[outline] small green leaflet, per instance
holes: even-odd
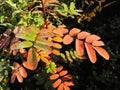
[[[32,46],[34,44],[32,42],[28,41],[24,41],[22,42],[18,42],[14,44],[10,47],[12,51],[13,50],[14,50],[22,48],[28,48]]]

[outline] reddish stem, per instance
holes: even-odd
[[[48,28],[48,24],[46,14],[45,4],[44,1],[46,0],[42,0],[42,6],[44,19],[44,28],[48,29],[46,28]]]

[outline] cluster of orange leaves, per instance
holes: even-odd
[[[80,57],[84,56],[85,50],[86,48],[87,53],[89,58],[92,63],[95,63],[97,59],[96,54],[97,51],[99,55],[100,55],[107,60],[109,60],[110,57],[106,50],[101,47],[104,46],[104,42],[99,39],[102,39],[98,36],[94,34],[89,33],[89,32],[79,30],[81,29],[74,28],[70,30],[70,32],[63,37],[63,43],[67,45],[70,44],[75,40],[75,48],[77,53]]]
[[[57,90],[70,90],[69,86],[70,88],[70,86],[74,86],[74,83],[71,81],[72,77],[70,74],[69,75],[67,70],[63,70],[63,66],[58,66],[60,67],[56,68],[56,73],[51,75],[50,78],[50,80],[57,80],[53,83],[52,87],[53,85],[53,88],[57,88]]]
[[[75,41],[75,47],[76,51],[80,58],[85,56],[85,49],[87,53],[89,58],[92,63],[95,63],[97,59],[96,54],[96,52],[100,55],[107,60],[109,60],[110,57],[106,50],[101,46],[104,46],[104,42],[99,39],[102,39],[98,36],[85,31],[81,31],[80,29],[76,28],[71,29],[70,31],[63,26],[59,26],[57,27],[51,26],[53,27],[48,27],[48,29],[42,29],[36,36],[35,40],[36,40],[32,46],[27,51],[23,48],[19,49],[19,51],[23,56],[25,59],[25,60],[22,64],[24,67],[30,70],[35,70],[37,67],[40,60],[41,60],[47,64],[50,61],[52,61],[51,54],[60,55],[60,50],[62,47],[61,43],[62,44],[69,45],[74,41]],[[56,90],[70,90],[69,86],[74,86],[73,82],[71,81],[72,77],[73,76],[69,75],[67,70],[62,70],[63,68],[63,66],[59,66],[56,70],[56,73],[50,76],[51,81],[52,80],[57,80],[53,83],[53,87],[56,88],[58,89]],[[12,72],[11,80],[12,84],[14,82],[16,77],[21,84],[23,82],[23,78],[25,78],[27,77],[27,73],[24,68],[20,65],[18,63],[14,62],[13,65],[16,69]],[[36,47],[35,44],[39,43],[37,44],[41,43],[44,47],[45,44],[45,49],[47,49],[45,52],[44,48],[41,49]],[[18,52],[18,50],[13,50],[13,55],[16,55],[16,52]],[[43,43],[42,43],[38,40],[42,40]],[[14,39],[13,41],[15,41]]]

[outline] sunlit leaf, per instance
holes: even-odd
[[[59,76],[59,74],[54,74],[50,76],[50,80],[54,80],[58,78]]]
[[[77,28],[74,28],[70,30],[69,35],[72,36],[76,36],[81,30]]]
[[[65,81],[64,84],[66,86],[74,86],[74,83],[71,81]]]
[[[59,75],[62,76],[66,75],[68,72],[67,70],[64,70],[60,72]]]
[[[64,84],[62,82],[57,89],[58,90],[64,90]]]
[[[83,56],[84,54],[84,45],[83,41],[76,39],[75,44],[76,51],[79,56]]]
[[[96,53],[93,47],[91,47],[93,46],[88,43],[85,43],[86,50],[89,58],[92,63],[95,63],[97,59],[96,57]]]
[[[104,46],[104,42],[102,41],[95,41],[91,44],[94,46]]]
[[[52,86],[54,87],[52,88],[56,88],[61,84],[62,80],[60,79],[59,79],[58,80],[54,82]]]
[[[17,75],[17,79],[21,84],[23,82],[23,78],[19,72],[17,70],[16,77]]]
[[[32,46],[34,44],[32,42],[28,41],[22,41],[24,42],[19,42],[12,44],[10,48],[12,49],[10,50],[14,50],[22,48],[28,48]]]
[[[23,66],[28,69],[31,70],[35,70],[36,69],[38,64],[37,64],[34,66],[30,66],[28,62],[24,61],[26,62],[23,62]]]
[[[77,35],[78,40],[79,39],[85,39],[88,35],[89,37],[90,33],[85,31],[83,31],[81,32]]]
[[[37,39],[35,43],[41,44],[44,45],[52,46],[52,42],[48,41],[44,39],[39,39],[41,40]]]
[[[27,61],[30,66],[36,66],[38,64],[37,59],[37,53],[34,48],[30,48],[28,52]]]
[[[73,36],[72,38],[71,36],[67,34],[67,35],[64,36],[63,41],[64,44],[67,45],[72,43],[74,39],[73,40]]]
[[[53,48],[52,53],[56,55],[60,55],[60,51],[58,50],[54,49]]]
[[[70,88],[68,86],[64,85],[64,90],[70,90]]]
[[[21,66],[19,69],[19,71],[22,77],[25,78],[27,77],[27,73],[25,69]]]
[[[93,34],[94,35],[89,35],[88,38],[87,36],[85,41],[89,43],[91,43],[100,39],[102,39],[98,36]]]
[[[63,68],[63,66],[60,66],[56,68],[56,72],[60,72]]]
[[[58,42],[62,42],[63,41],[61,37],[53,37],[53,41]]]
[[[51,50],[49,46],[37,43],[36,44],[35,42],[34,47],[40,50],[46,51],[49,52]]]
[[[58,43],[53,43],[53,47],[59,49],[63,48],[62,47],[62,45]]]
[[[94,47],[94,48],[98,53],[100,55],[107,60],[109,60],[110,57],[107,51],[104,49],[100,47]]]

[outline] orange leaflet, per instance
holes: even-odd
[[[90,44],[85,42],[85,45],[87,53],[89,58],[92,63],[95,63],[97,59],[96,56],[95,50],[93,48],[91,44],[90,46]]]
[[[14,61],[13,66],[16,68],[20,68],[21,66],[19,63],[15,62]]]
[[[54,74],[50,76],[50,79],[53,80],[57,79],[59,76],[59,74]]]
[[[62,48],[62,45],[58,43],[53,43],[53,47],[60,49]]]
[[[54,82],[52,86],[54,87],[52,88],[56,88],[61,84],[62,80],[60,79],[59,79],[58,80]]]
[[[53,33],[57,34],[61,36],[62,36],[68,32],[68,29],[65,28],[61,26],[60,26],[54,30],[53,29]]]
[[[56,36],[58,37],[53,37],[53,39],[52,40],[56,42],[62,42],[62,40],[63,42],[62,37]]]
[[[60,51],[59,51],[55,49],[54,50],[53,48],[52,53],[56,55],[60,55]]]
[[[60,72],[59,75],[62,76],[66,75],[68,72],[67,70],[64,70]]]
[[[100,55],[107,60],[109,60],[110,57],[106,50],[100,47],[94,47],[94,48],[98,53]]]
[[[88,36],[87,36],[85,41],[89,43],[91,43],[95,41],[99,41],[97,40],[102,39],[98,36],[93,34]]]
[[[63,89],[64,87],[64,90],[70,90],[70,88],[69,87],[64,85]]]
[[[67,45],[72,43],[74,39],[73,40],[73,36],[72,38],[71,36],[67,34],[68,35],[65,35],[63,39],[63,43]]]
[[[19,71],[22,77],[25,78],[27,77],[27,73],[25,69],[21,66],[19,69]]]
[[[64,84],[62,82],[57,89],[58,90],[64,90]]]
[[[63,66],[60,66],[56,68],[56,72],[60,72],[63,68]]]
[[[19,82],[22,83],[23,82],[23,78],[19,72],[17,72],[16,75]]]
[[[76,51],[79,56],[83,56],[84,52],[84,45],[83,41],[76,39],[75,43],[77,43],[75,45]]]
[[[94,46],[104,46],[104,42],[102,41],[95,41],[91,44]]]
[[[77,35],[81,30],[77,28],[74,28],[70,30],[69,35],[72,36],[72,37]]]
[[[33,66],[29,65],[29,63],[25,61],[24,63],[23,61],[23,66],[28,69],[31,70],[35,70],[37,67],[37,65]]]
[[[64,83],[65,86],[74,86],[74,83],[70,81],[67,82],[66,80]]]
[[[83,31],[81,32],[77,35],[78,40],[79,39],[85,39],[88,35],[89,37],[90,33],[85,31]]]

